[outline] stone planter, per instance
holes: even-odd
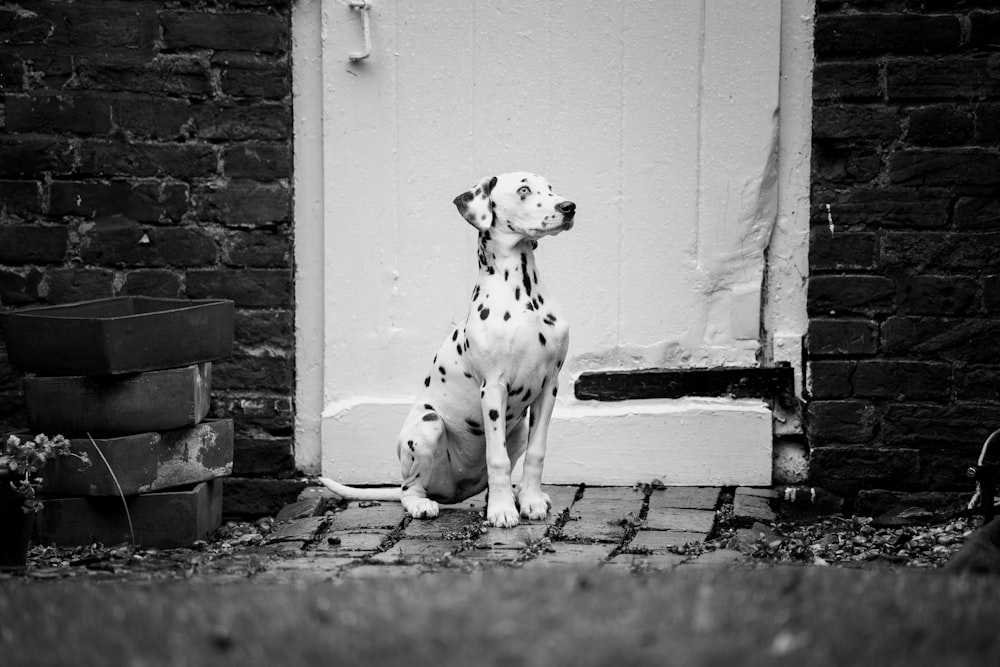
[[[26,566],[28,549],[34,517],[34,513],[25,513],[22,508],[22,504],[19,498],[9,487],[8,481],[4,477],[0,477],[0,571],[22,569]]]
[[[234,303],[228,300],[187,300],[140,297],[119,297],[58,306],[28,309],[0,314],[0,323],[10,362],[16,369],[41,375],[111,375],[180,367],[226,357],[231,354],[234,325]]]
[[[180,428],[199,423],[209,411],[212,367],[210,361],[180,368],[131,374],[124,376],[32,376],[24,378],[23,387],[29,421],[34,431],[75,436],[91,435],[95,437],[141,433]]]

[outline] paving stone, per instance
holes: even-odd
[[[523,522],[517,526],[509,529],[492,527],[487,527],[476,541],[476,547],[509,550],[517,550],[522,549],[543,539],[549,526],[545,523]]]
[[[336,578],[348,567],[356,562],[356,558],[292,558],[273,562],[266,571],[253,576],[255,581],[266,582],[271,581],[282,582],[294,579],[296,581],[324,581]]]
[[[661,507],[649,507],[644,528],[651,530],[664,530],[702,533],[706,535],[711,531],[715,520],[715,512],[710,510],[684,509]]]
[[[582,499],[574,503],[570,512],[570,520],[563,526],[562,533],[566,539],[584,539],[608,542],[617,542],[623,537],[625,529],[623,523],[631,513],[635,518],[640,514],[642,503],[641,495],[627,501]]]
[[[636,550],[640,551],[647,550],[655,552],[665,551],[672,547],[679,547],[685,544],[705,541],[706,533],[695,532],[652,530],[640,530],[626,547],[630,551]]]
[[[513,562],[520,556],[519,552],[515,550],[505,549],[475,548],[465,550],[457,554],[456,557],[465,561],[490,562]]]
[[[538,554],[534,559],[525,562],[525,567],[566,566],[571,565],[591,565],[595,566],[604,561],[615,547],[608,544],[583,544],[563,542],[552,542],[550,551],[546,550]]]
[[[278,522],[295,519],[317,516],[323,513],[327,503],[323,498],[316,496],[306,498],[302,498],[300,493],[300,499],[292,503],[286,504],[278,513],[274,519]]]
[[[734,495],[733,514],[735,520],[743,524],[757,522],[773,523],[777,518],[770,506],[770,498],[752,493],[748,493],[746,489],[738,489]]]
[[[332,530],[355,530],[362,529],[397,528],[402,522],[404,518],[404,512],[401,505],[397,503],[387,503],[362,506],[358,503],[351,503],[346,509],[339,511],[332,515]]]
[[[665,554],[620,554],[602,566],[602,570],[609,567],[626,569],[632,572],[671,571],[691,557],[672,553]]]
[[[405,539],[397,543],[387,551],[379,553],[369,559],[371,563],[392,564],[402,564],[438,560],[449,554],[453,555],[460,550],[462,546],[460,542],[453,540]]]
[[[722,490],[716,487],[668,487],[654,491],[650,494],[649,507],[666,508],[715,510]]]
[[[477,511],[465,509],[456,509],[448,507],[442,507],[438,516],[432,519],[412,519],[404,530],[407,538],[460,540],[477,531],[483,520],[481,514]]]
[[[309,554],[327,555],[344,555],[354,553],[362,554],[376,552],[389,536],[389,532],[381,531],[331,531],[321,536],[315,547],[309,550]]]
[[[750,487],[738,487],[735,492],[736,494],[741,495],[752,496],[770,499],[776,499],[781,495],[775,490],[770,488]]]
[[[315,539],[316,535],[328,521],[327,517],[317,516],[298,519],[277,524],[266,539],[266,543],[270,544],[295,541],[308,542]]]
[[[725,549],[718,549],[713,551],[707,551],[700,555],[681,564],[684,567],[717,567],[734,566],[750,562],[750,557],[737,550]]]
[[[637,504],[641,507],[645,494],[631,487],[617,486],[606,487],[594,486],[585,486],[582,500],[596,500],[619,501],[625,503]]]

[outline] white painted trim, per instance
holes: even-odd
[[[544,476],[546,483],[580,483],[626,485],[657,479],[672,485],[770,485],[772,477],[771,412],[760,400],[689,398],[677,400],[651,400],[612,402],[574,401],[557,406],[550,426]],[[395,445],[399,429],[410,406],[408,399],[362,399],[332,406],[323,416],[324,438],[351,445],[338,448],[327,448],[323,455],[323,474],[348,484],[377,484],[400,479]],[[514,469],[514,480],[518,479],[521,471]]]
[[[296,0],[292,11],[293,135],[294,183],[295,305],[296,384],[295,393],[295,465],[304,472],[314,474],[319,472],[321,452],[321,414],[323,407],[323,324],[324,320],[323,267],[323,210],[324,194],[322,136],[322,99],[323,83],[321,59],[321,0]]]
[[[806,298],[810,209],[810,199],[814,0],[782,0],[779,106],[778,207],[777,219],[768,248],[763,325],[767,335],[766,350],[772,362],[788,361],[794,368],[796,393],[801,395],[803,375],[802,343],[808,327]]]

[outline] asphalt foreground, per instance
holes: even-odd
[[[1000,578],[953,575],[939,570],[838,568],[805,566],[681,567],[669,572],[630,573],[602,568],[489,569],[470,572],[443,571],[405,576],[278,581],[189,579],[146,583],[114,581],[37,581],[15,578],[0,582],[0,665],[19,665],[464,665],[880,665],[993,665],[1000,654]]]

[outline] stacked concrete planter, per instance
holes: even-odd
[[[124,297],[7,313],[0,320],[10,360],[14,368],[27,373],[23,385],[32,432],[67,436],[74,451],[88,454],[89,467],[68,456],[50,463],[43,472],[44,509],[36,519],[38,541],[69,546],[99,541],[116,544],[129,539],[129,526],[120,495],[125,495],[137,543],[145,547],[179,547],[206,537],[222,520],[222,478],[233,471],[233,423],[229,419],[205,420],[209,407],[212,361],[231,355],[234,313],[231,300],[185,300]]]

